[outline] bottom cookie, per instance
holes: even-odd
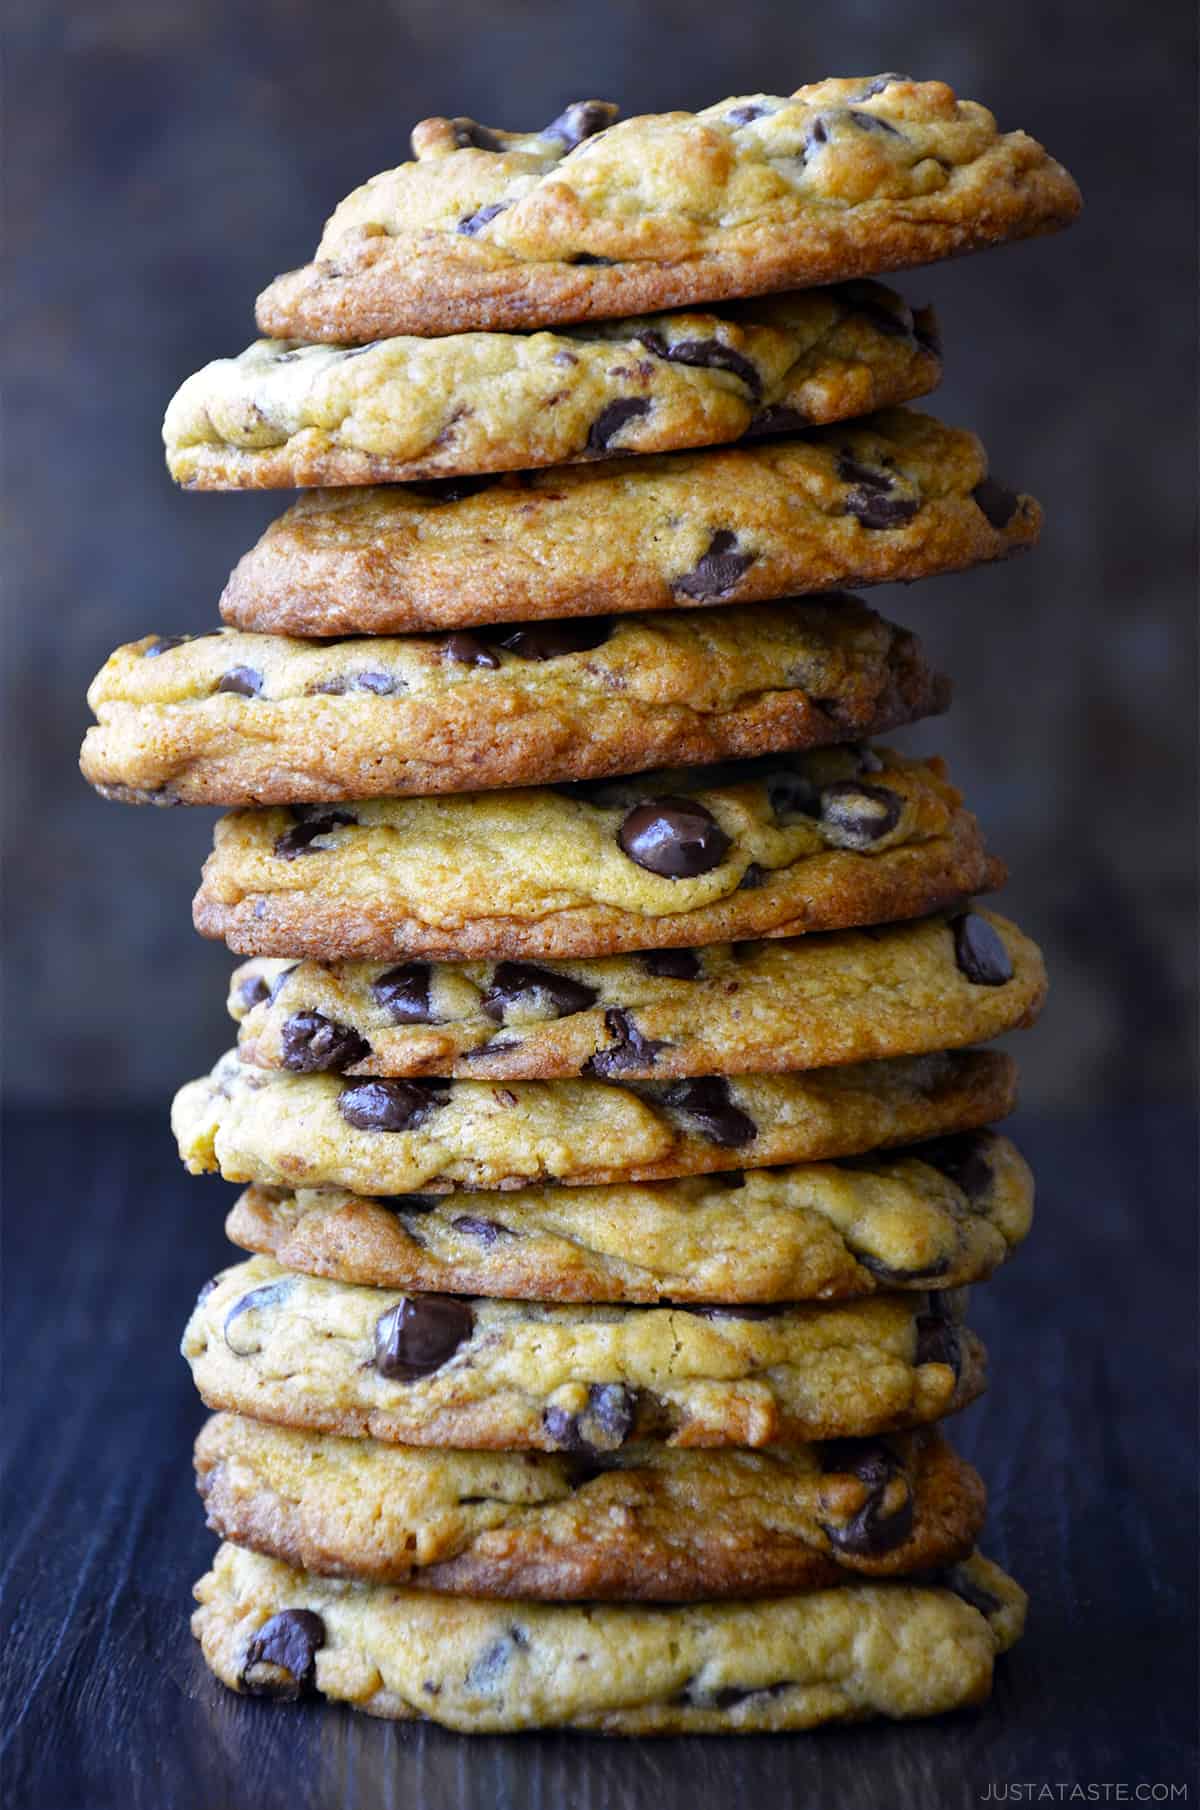
[[[227,1543],[198,1585],[192,1626],[211,1671],[233,1690],[290,1700],[312,1692],[394,1720],[424,1718],[460,1732],[496,1733],[557,1726],[629,1735],[778,1732],[881,1715],[899,1719],[934,1715],[986,1699],[996,1654],[1012,1645],[1023,1629],[1026,1598],[1014,1581],[978,1554],[921,1582],[850,1584],[801,1596],[682,1607],[497,1603],[319,1578]]]

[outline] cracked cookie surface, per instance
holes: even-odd
[[[275,336],[315,340],[359,340],[400,333],[438,334],[602,317],[823,283],[917,265],[1069,225],[1080,208],[1079,192],[1067,171],[1025,132],[1002,134],[988,109],[957,97],[948,85],[887,74],[810,83],[789,96],[733,96],[695,114],[679,111],[615,121],[616,107],[596,100],[576,103],[542,132],[510,133],[463,119],[425,119],[413,132],[414,161],[373,177],[340,204],[326,226],[313,263],[277,278],[257,301],[259,330]]]
[[[316,491],[303,495],[238,563],[220,600],[223,619],[242,629],[311,636],[396,633],[602,613],[690,608],[919,578],[1007,557],[1036,543],[1042,516],[1036,501],[991,479],[982,445],[974,435],[912,410],[897,409],[807,434],[760,443],[444,484]]]
[[[152,635],[115,651],[87,694],[99,722],[88,731],[80,760],[85,776],[106,796],[122,801],[242,806],[430,793],[602,777],[664,764],[690,764],[828,744],[886,732],[947,707],[949,683],[926,663],[916,638],[847,596],[689,612],[514,625],[438,637],[316,643],[234,630],[182,639]]]
[[[979,910],[868,929],[546,965],[512,962],[331,965],[260,957],[240,966],[231,979],[228,1010],[241,1023],[238,1046],[242,1059],[265,1068],[378,1076],[450,1075],[470,1079],[549,1079],[588,1075],[617,1080],[803,1070],[978,1044],[1034,1022],[1047,986],[1040,951],[1014,924]]]
[[[386,960],[414,954],[441,958],[593,956],[828,930],[921,916],[1003,882],[1004,869],[985,852],[980,833],[938,760],[911,761],[869,748],[842,746],[713,767],[676,769],[572,786],[235,812],[220,820],[194,905],[194,924],[205,935],[222,937],[236,953],[334,960]]]
[[[826,1588],[855,1577],[903,1576],[953,1563],[967,1557],[983,1524],[985,1499],[982,1481],[937,1432],[744,1451],[692,1451],[651,1445],[599,1456],[438,1451],[308,1433],[222,1413],[208,1421],[195,1445],[197,1483],[214,1533],[303,1570],[477,1597],[675,1601]]]
[[[995,1657],[1021,1637],[1026,1595],[1004,1572],[977,1554],[922,1581],[855,1582],[810,1594],[746,1602],[659,1606],[492,1603],[395,1587],[319,1578],[225,1542],[199,1584],[192,1628],[211,1670],[231,1689],[288,1700],[315,1692],[382,1717],[429,1719],[460,1732],[501,1732],[544,1727],[575,1727],[617,1735],[778,1732],[881,1715],[898,1718],[933,1715],[987,1699]]]
[[[964,1291],[882,1295],[861,1301],[761,1307],[569,1306],[396,1292],[298,1275],[259,1255],[224,1272],[202,1292],[184,1334],[182,1350],[205,1405],[284,1425],[402,1444],[471,1449],[609,1452],[646,1439],[681,1446],[759,1446],[871,1435],[930,1423],[966,1405],[986,1387],[986,1353],[963,1321]]]
[[[914,311],[883,285],[864,283],[728,305],[719,313],[674,313],[532,334],[470,333],[435,339],[400,337],[348,348],[263,339],[235,358],[214,361],[188,379],[168,406],[163,428],[169,471],[179,483],[199,490],[369,484],[547,467],[629,453],[656,453],[840,421],[928,393],[942,373],[936,323],[929,310]]]
[[[271,1256],[288,1269],[345,1282],[406,1290],[573,1302],[755,1302],[850,1298],[885,1290],[953,1288],[987,1278],[1023,1242],[1031,1225],[1034,1187],[1029,1169],[1009,1140],[985,1130],[843,1161],[730,1172],[651,1183],[366,1197],[339,1190],[252,1186],[238,1199],[225,1224],[232,1243]]]
[[[515,1187],[557,1179],[573,1184],[662,1179],[727,1170],[734,1162],[750,1167],[826,1159],[979,1127],[1013,1110],[1016,1068],[1010,1057],[993,1051],[950,1052],[787,1074],[621,1084],[593,1079],[491,1083],[484,1081],[352,1079],[326,1074],[292,1074],[249,1066],[230,1051],[208,1076],[183,1086],[173,1102],[171,1121],[182,1159],[192,1174],[219,1171],[226,1180],[281,1186],[336,1186],[364,1195]]]

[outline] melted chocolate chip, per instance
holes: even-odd
[[[758,1134],[758,1128],[751,1116],[734,1104],[728,1082],[723,1077],[703,1077],[679,1082],[668,1088],[663,1096],[665,1104],[693,1121],[704,1136],[719,1146],[735,1148],[752,1142]]]
[[[294,963],[282,969],[276,976],[270,987],[268,996],[271,1004],[277,1000],[289,979],[293,975],[300,964]]]
[[[913,333],[913,316],[905,303],[891,291],[868,279],[852,279],[836,285],[831,291],[843,305],[866,318],[879,331],[887,335],[906,337]]]
[[[855,101],[860,102],[872,98],[885,91],[890,85],[900,82],[910,82],[912,78],[906,75],[893,72],[888,72],[873,79],[870,84],[854,97]]]
[[[957,967],[971,984],[993,987],[1004,985],[1013,978],[1013,966],[1004,943],[993,926],[983,916],[968,912],[955,918],[951,924]]]
[[[378,670],[365,670],[354,673],[336,675],[309,688],[309,695],[344,695],[350,693],[366,692],[379,696],[401,695],[407,688],[403,680]]]
[[[854,851],[868,848],[891,832],[900,820],[903,802],[898,795],[885,787],[851,781],[839,781],[822,788],[820,795],[820,817],[828,839],[839,847]]]
[[[556,1448],[587,1456],[602,1451],[617,1449],[625,1443],[633,1429],[637,1403],[634,1391],[622,1384],[596,1384],[589,1387],[586,1407],[577,1414],[571,1414],[561,1407],[551,1406],[543,1413],[543,1427]]]
[[[326,1628],[322,1616],[311,1610],[286,1609],[271,1617],[248,1642],[238,1682],[240,1688],[251,1694],[283,1700],[295,1700],[315,1689],[316,1654],[326,1643]]]
[[[538,662],[593,649],[607,640],[612,633],[612,622],[602,616],[521,624],[495,634],[496,645],[522,658]]]
[[[374,1001],[387,1012],[394,1022],[402,1024],[429,1024],[438,1022],[430,998],[431,968],[428,962],[415,961],[390,968],[371,983],[370,992]]]
[[[257,697],[260,693],[263,685],[263,675],[256,670],[247,666],[237,666],[227,671],[220,679],[215,688],[216,692],[243,696],[249,698]]]
[[[555,1017],[565,1017],[589,1009],[598,997],[598,990],[563,974],[528,963],[500,962],[493,971],[492,983],[480,1001],[484,1013],[495,1022],[502,1022],[506,1013],[518,1005]]]
[[[496,202],[484,206],[459,220],[456,229],[457,233],[468,236],[475,236],[482,228],[506,209],[511,204],[506,202]]]
[[[898,129],[878,115],[868,112],[859,111],[852,108],[847,110],[847,117],[850,123],[860,130],[878,132],[888,135],[902,137]]]
[[[240,1357],[252,1355],[261,1349],[261,1339],[249,1328],[239,1328],[238,1324],[244,1315],[278,1305],[287,1299],[295,1285],[294,1278],[290,1278],[263,1285],[240,1297],[227,1312],[223,1325],[223,1334],[228,1348]]]
[[[502,1239],[515,1236],[511,1229],[496,1220],[466,1215],[461,1215],[450,1221],[453,1228],[476,1239],[486,1247],[491,1247]]]
[[[962,1345],[956,1325],[947,1315],[945,1308],[936,1296],[930,1296],[929,1310],[917,1317],[915,1363],[919,1365],[932,1364],[944,1364],[951,1368],[957,1381],[961,1375],[962,1359]]]
[[[587,440],[587,451],[598,454],[608,450],[612,441],[628,421],[645,416],[649,412],[651,405],[648,398],[622,398],[607,404],[592,423]]]
[[[492,1643],[472,1662],[463,1682],[472,1690],[491,1691],[496,1689],[516,1653],[529,1647],[529,1638],[520,1628],[514,1626]]]
[[[155,636],[148,646],[143,649],[141,658],[155,658],[196,638],[184,634],[174,636]]]
[[[585,252],[581,252],[572,256],[569,261],[572,265],[585,266],[599,266],[610,267],[616,264],[617,260]]]
[[[277,858],[290,860],[302,855],[325,852],[310,846],[319,838],[328,834],[339,826],[354,825],[357,821],[350,813],[343,811],[333,811],[314,816],[303,818],[282,834],[275,842],[273,852]]]
[[[648,974],[654,977],[690,981],[700,978],[702,972],[701,959],[697,951],[690,949],[666,949],[641,953],[636,958]]]
[[[919,499],[891,495],[895,482],[890,474],[864,465],[845,452],[837,460],[837,475],[842,482],[852,486],[845,498],[845,512],[854,515],[866,528],[879,530],[903,526],[915,516],[920,506]]]
[[[618,844],[622,851],[641,868],[665,878],[690,878],[709,872],[722,863],[731,846],[729,837],[706,808],[686,798],[666,796],[637,806],[627,814],[618,831]]]
[[[802,431],[811,424],[807,417],[795,407],[783,404],[772,404],[756,413],[742,435],[742,439],[753,439]]]
[[[450,122],[453,129],[454,142],[457,148],[474,148],[494,152],[503,152],[505,148],[504,140],[497,132],[466,117],[457,117]]]
[[[487,669],[498,669],[501,663],[497,655],[488,648],[476,635],[464,632],[450,635],[442,646],[443,658],[452,663]]]
[[[266,980],[260,975],[254,974],[240,982],[237,990],[239,1002],[248,1011],[271,996],[271,989]]]
[[[1013,517],[1019,505],[1019,497],[1015,492],[993,478],[989,477],[982,480],[972,491],[971,495],[992,527],[1001,532]]]
[[[913,1157],[930,1165],[959,1187],[969,1199],[977,1200],[991,1188],[993,1173],[988,1153],[991,1140],[987,1133],[968,1133],[949,1135],[907,1147],[898,1154],[904,1157]]]
[[[736,127],[747,124],[767,114],[770,110],[761,104],[748,103],[732,109],[724,116],[725,122]]]
[[[867,1486],[869,1492],[862,1506],[845,1523],[821,1524],[836,1550],[859,1556],[876,1557],[893,1549],[911,1536],[914,1518],[912,1493],[905,1478],[902,1491],[891,1490],[892,1504],[887,1503],[889,1485],[902,1475],[902,1467],[892,1451],[876,1439],[844,1440],[830,1447],[825,1456],[826,1471],[849,1472]]]
[[[373,1364],[378,1373],[389,1380],[414,1381],[431,1374],[444,1365],[474,1332],[474,1313],[466,1303],[454,1297],[430,1294],[406,1297],[381,1315],[375,1326]]]
[[[449,1084],[443,1081],[371,1079],[348,1084],[338,1099],[338,1109],[344,1120],[354,1128],[367,1132],[407,1132],[417,1128],[449,1098]]]
[[[755,556],[738,550],[738,536],[730,530],[719,530],[713,534],[708,548],[691,571],[672,582],[674,593],[698,600],[709,600],[725,595],[734,589],[751,565]]]
[[[653,1068],[659,1051],[671,1047],[667,1042],[644,1037],[630,1012],[620,1008],[611,1008],[605,1011],[605,1027],[613,1042],[611,1047],[597,1052],[585,1063],[582,1072],[606,1079],[633,1071]]]
[[[897,1285],[933,1280],[945,1274],[950,1269],[950,1258],[945,1256],[923,1267],[907,1268],[892,1266],[870,1253],[857,1250],[854,1254],[857,1262],[880,1281]]]
[[[590,100],[572,103],[543,130],[539,136],[558,139],[571,150],[580,143],[611,125],[617,116],[618,108],[612,103]]]
[[[445,1204],[446,1196],[435,1194],[409,1193],[400,1195],[382,1197],[376,1204],[398,1215],[409,1213],[425,1214]]]
[[[335,1021],[316,1011],[295,1013],[285,1021],[281,1033],[282,1067],[294,1073],[342,1072],[371,1055],[371,1045],[351,1027]]]
[[[716,340],[688,340],[669,343],[657,329],[647,329],[636,336],[640,343],[657,357],[695,368],[709,368],[727,371],[743,382],[754,400],[758,400],[762,392],[762,378],[756,366],[744,355]]]
[[[768,775],[766,781],[767,798],[773,814],[780,825],[794,822],[799,818],[815,819],[821,815],[821,795],[817,786],[802,772],[784,770]]]
[[[768,876],[768,871],[756,862],[751,862],[744,871],[738,886],[738,890],[756,890],[764,884]]]

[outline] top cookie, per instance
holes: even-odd
[[[401,333],[440,334],[602,318],[817,284],[906,267],[1066,226],[1080,210],[1079,189],[1066,171],[1024,132],[1001,135],[989,110],[958,99],[948,85],[892,75],[812,83],[787,98],[760,94],[730,98],[700,112],[644,115],[613,125],[615,106],[578,101],[540,132],[506,133],[463,119],[426,119],[412,134],[416,161],[377,176],[342,202],[326,226],[314,263],[276,279],[257,301],[258,327],[273,337],[352,342]]]
[[[928,309],[914,315],[898,295],[876,283],[862,283],[726,306],[720,313],[675,313],[536,334],[469,333],[435,340],[399,336],[356,347],[312,346],[277,340],[258,341],[235,359],[217,359],[189,378],[169,404],[163,428],[170,474],[189,488],[220,489],[353,485],[535,468],[633,453],[649,454],[836,422],[928,393],[942,374],[936,326]]]

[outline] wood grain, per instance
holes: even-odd
[[[398,1728],[321,1705],[284,1709],[231,1696],[207,1675],[187,1630],[191,1585],[213,1550],[190,1479],[190,1443],[202,1414],[175,1346],[198,1285],[233,1256],[220,1233],[230,1188],[180,1175],[161,1117],[14,1116],[7,1141],[5,1636],[0,1651],[2,1799],[7,1810],[578,1810],[810,1805],[826,1810],[963,1810],[1014,1781],[1194,1780],[1196,1486],[1193,1461],[1195,1217],[1189,1207],[1193,1138],[1187,1115],[1161,1112],[1031,1123],[1017,1132],[1040,1177],[1040,1218],[1031,1245],[998,1282],[975,1292],[975,1318],[994,1355],[992,1393],[957,1424],[958,1443],[991,1484],[990,1552],[1032,1592],[1028,1637],[1000,1667],[990,1706],[932,1723],[774,1738],[623,1743],[566,1735],[466,1740],[432,1728]]]

